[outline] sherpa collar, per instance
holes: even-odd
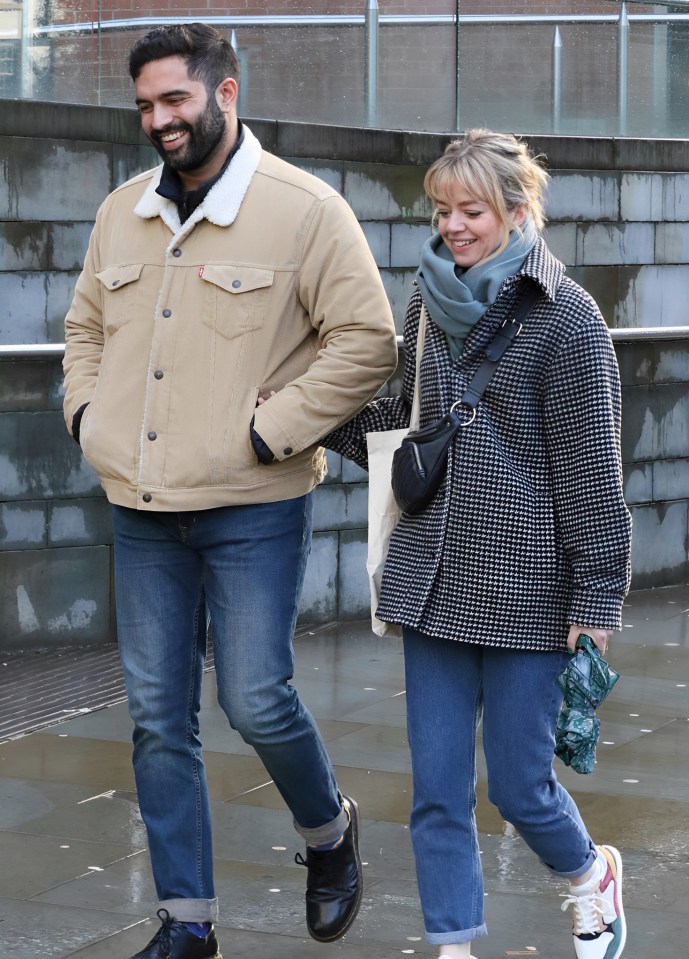
[[[204,219],[219,227],[229,227],[235,220],[246,192],[260,161],[262,149],[259,142],[246,125],[244,125],[245,140],[222,177],[211,189],[204,200],[185,222],[181,225],[176,203],[156,193],[162,173],[163,165],[155,169],[146,189],[134,209],[136,215],[145,219],[160,216],[173,233],[171,244],[177,243],[192,230],[196,223]]]

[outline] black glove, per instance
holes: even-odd
[[[75,413],[72,420],[71,432],[74,440],[80,445],[80,427],[82,418],[85,410],[90,403],[84,403]]]
[[[250,425],[250,437],[252,445],[260,463],[267,466],[275,460],[274,454],[260,436],[254,429],[254,417],[252,417]]]

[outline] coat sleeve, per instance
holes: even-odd
[[[574,331],[561,346],[548,372],[544,398],[546,441],[551,470],[556,520],[572,572],[573,586],[569,622],[593,627],[621,629],[621,607],[630,583],[631,518],[624,502],[620,446],[621,401],[619,375],[612,343],[603,319],[593,304],[586,303]]]
[[[366,433],[405,428],[409,425],[415,382],[416,346],[421,304],[420,293],[415,292],[408,305],[404,326],[404,368],[401,395],[380,397],[373,400],[359,413],[341,427],[327,435],[322,442],[324,446],[337,452],[354,461],[364,469],[368,468]]]
[[[65,355],[63,363],[65,378],[64,414],[67,427],[71,434],[75,413],[91,401],[95,389],[103,351],[104,338],[101,303],[101,285],[96,277],[98,254],[98,219],[92,233],[82,272],[77,282],[73,299],[65,321]]]
[[[359,413],[394,372],[397,362],[396,334],[390,306],[375,262],[354,213],[340,196],[332,195],[322,200],[315,211],[303,240],[297,294],[318,336],[318,349],[310,368],[255,410],[255,430],[279,460],[322,442],[322,438]]]

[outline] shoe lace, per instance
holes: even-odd
[[[295,864],[308,868],[310,877],[319,877],[323,875],[327,875],[330,867],[329,862],[326,856],[319,858],[316,855],[306,860],[298,851],[294,858]]]
[[[166,949],[169,953],[170,947],[170,941],[171,931],[174,920],[166,909],[161,909],[157,911],[157,915],[162,924],[158,932],[154,938],[154,941],[160,942]]]
[[[605,914],[597,889],[591,893],[577,896],[573,895],[563,894],[564,901],[561,906],[562,911],[566,911],[571,905],[573,908],[573,930],[575,936],[590,935],[598,935],[601,931],[601,917]]]

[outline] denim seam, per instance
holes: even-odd
[[[468,821],[473,822],[475,828],[476,784],[477,780],[476,763],[476,731],[478,727],[478,716],[482,695],[482,683],[477,686],[474,707],[474,734],[472,738],[472,746],[471,761],[474,772],[473,778],[468,797]],[[475,856],[477,843],[476,831],[474,827],[474,841],[472,845],[472,899],[471,912],[473,928],[476,928],[479,917],[483,920],[482,911],[483,901],[479,902],[479,890],[482,868],[480,857]]]
[[[578,878],[589,870],[595,861],[598,855],[597,849],[590,836],[586,830],[582,831],[581,825],[576,818],[572,816],[568,810],[564,809],[563,814],[571,823],[573,827],[589,845],[589,852],[583,865],[577,869],[569,872],[561,872],[548,863],[543,862],[553,875],[559,878],[570,879]]]
[[[197,847],[196,868],[199,888],[203,888],[203,834],[201,793],[198,760],[192,744],[192,735],[191,720],[196,682],[196,674],[198,667],[199,639],[199,623],[201,611],[205,610],[204,605],[200,602],[195,611],[194,624],[194,643],[192,649],[192,667],[190,673],[189,696],[187,704],[187,747],[191,753],[194,780],[196,817],[196,843]]]

